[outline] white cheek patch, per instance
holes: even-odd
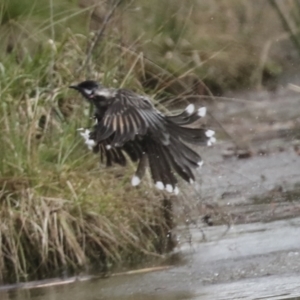
[[[88,89],[83,89],[84,93],[88,95],[91,95],[93,91]]]

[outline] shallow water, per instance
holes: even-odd
[[[240,224],[233,227],[224,235],[226,227],[222,225],[206,228],[207,241],[203,241],[201,233],[196,227],[190,230],[193,237],[193,245],[183,244],[179,247],[181,262],[162,271],[114,277],[103,279],[97,279],[58,286],[51,286],[26,290],[4,291],[0,294],[0,300],[77,300],[81,299],[90,300],[110,299],[117,300],[135,300],[142,299],[167,300],[192,299],[196,300],[221,299],[292,299],[300,296],[300,257],[299,236],[300,218],[276,221],[265,223]],[[184,231],[185,227],[177,229]]]

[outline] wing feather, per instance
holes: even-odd
[[[97,129],[96,142],[100,142],[109,137],[113,137],[111,146],[121,146],[127,142],[135,139],[136,135],[144,135],[149,133],[156,137],[165,143],[167,132],[165,120],[158,113],[147,98],[138,95],[130,91],[124,89],[120,89],[114,95],[114,97],[107,99],[108,105],[106,110],[102,119],[98,120]]]

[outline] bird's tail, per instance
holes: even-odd
[[[168,139],[164,140],[157,138],[157,131],[153,132],[153,135],[147,136],[144,141],[143,148],[148,158],[151,175],[156,187],[161,190],[165,190],[171,192],[178,193],[177,181],[176,174],[189,183],[193,183],[195,179],[193,171],[197,168],[202,166],[203,162],[200,155],[184,143],[208,146],[212,145],[216,140],[214,136],[214,131],[201,128],[190,128],[185,126],[191,124],[202,118],[206,115],[206,108],[202,107],[198,109],[191,103],[182,113],[172,116],[165,116],[164,121],[165,128],[168,135]],[[142,167],[143,163],[141,159],[138,169],[132,179],[132,185],[137,185],[141,182]]]
[[[191,149],[181,141],[175,137],[171,135],[169,145],[165,145],[153,139],[149,138],[145,144],[145,149],[148,157],[151,175],[156,187],[161,190],[165,190],[177,194],[178,192],[176,173],[187,182],[192,183],[195,181],[193,170],[201,166],[202,162],[201,156]]]
[[[189,125],[194,123],[202,118],[206,116],[206,107],[201,107],[196,109],[194,104],[189,104],[183,112],[177,115],[171,116],[166,116],[167,127],[170,134],[175,137],[180,139],[188,143],[193,144],[204,146],[211,146],[216,140],[214,136],[214,131],[203,128],[193,128],[185,127],[185,125]]]
[[[188,143],[203,146],[210,146],[216,142],[215,136],[214,138],[215,132],[212,130],[208,130],[204,128],[192,128],[184,127],[180,126],[175,123],[173,123],[169,122],[168,126],[168,130],[171,136],[184,141]]]
[[[189,125],[206,116],[206,111],[207,111],[206,107],[201,107],[197,109],[196,109],[194,104],[189,104],[183,112],[177,115],[170,116],[166,116],[166,118],[167,120],[182,126],[183,125]]]
[[[169,192],[174,192],[176,195],[178,192],[177,183],[177,179],[175,176],[171,166],[171,162],[169,156],[170,154],[166,146],[156,141],[149,138],[145,144],[145,148],[148,156],[149,163],[151,175],[156,187],[160,190],[166,190]]]

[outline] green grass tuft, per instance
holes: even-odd
[[[103,270],[110,266],[123,263],[134,257],[154,255],[159,251],[163,252],[162,242],[168,240],[166,233],[169,229],[163,216],[164,212],[161,202],[150,186],[146,182],[142,188],[135,189],[130,186],[130,179],[133,169],[130,165],[126,168],[114,167],[108,170],[100,166],[98,157],[87,150],[76,128],[88,126],[90,109],[81,97],[68,89],[68,85],[83,79],[84,74],[77,72],[85,58],[85,50],[89,42],[89,36],[67,30],[61,38],[54,41],[45,36],[38,41],[38,49],[27,47],[28,39],[22,38],[18,43],[23,46],[20,53],[17,47],[9,53],[2,52],[1,68],[0,141],[1,146],[0,161],[0,278],[3,282],[36,279],[57,275],[67,271],[72,272],[94,268]],[[111,52],[117,50],[106,39],[97,50],[101,58],[101,65],[94,63],[91,69],[91,77],[102,80],[112,84],[118,71],[117,66],[121,59],[112,57]],[[127,79],[131,80],[132,76],[128,73]]]

